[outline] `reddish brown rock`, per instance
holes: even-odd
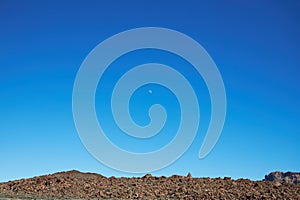
[[[119,178],[113,177],[107,178],[98,174],[90,173],[83,173],[76,171],[70,171],[55,174],[8,182],[4,183],[0,183],[0,199],[7,196],[12,197],[17,194],[18,199],[35,199],[42,198],[47,199],[56,198],[64,199],[69,198],[98,199],[102,198],[123,199],[225,199],[300,199],[300,185],[285,183],[287,182],[254,181],[243,179],[234,180],[229,177],[221,178],[193,178],[191,174],[184,176],[174,175],[170,177],[154,177],[148,174],[140,178]]]

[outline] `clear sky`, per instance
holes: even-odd
[[[0,182],[4,181],[74,169],[85,171],[100,173],[106,176],[138,176],[143,174],[129,174],[113,170],[100,163],[90,155],[80,141],[73,121],[72,108],[72,91],[76,74],[82,62],[91,50],[102,41],[115,34],[133,28],[153,26],[173,29],[186,34],[200,43],[214,60],[223,78],[227,96],[227,117],[221,137],[212,152],[202,160],[197,159],[210,116],[209,100],[203,81],[190,70],[190,75],[200,91],[198,95],[202,98],[200,130],[190,148],[180,159],[166,168],[153,172],[156,176],[178,174],[185,175],[189,172],[198,177],[218,177],[229,176],[236,178],[262,179],[264,175],[272,171],[300,171],[300,133],[299,129],[300,115],[300,38],[300,1],[157,1],[97,1],[16,1],[0,0]],[[111,130],[109,137],[114,143],[127,150],[138,152],[150,151],[160,147],[171,138],[178,124],[178,104],[172,93],[164,89],[163,94],[167,96],[161,103],[171,110],[164,133],[165,137],[147,142],[143,141],[135,145],[123,136],[117,136],[118,130],[113,128],[112,117],[108,114],[101,117],[101,110],[107,108],[96,100],[97,115],[104,119],[104,128]],[[131,107],[134,121],[142,125],[148,122],[145,116],[146,106],[159,100],[159,94],[149,100],[142,90],[150,91],[147,86],[136,93]],[[134,56],[139,56],[137,61],[149,58],[146,54],[160,58],[159,52],[140,52],[120,62],[135,62]],[[166,54],[162,62],[177,65]],[[98,88],[97,97],[105,91]],[[107,83],[113,82],[108,76]]]

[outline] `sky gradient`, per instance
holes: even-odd
[[[185,175],[189,172],[198,177],[224,177],[262,179],[264,175],[272,171],[300,171],[300,133],[299,129],[300,115],[300,39],[300,5],[299,1],[211,1],[105,1],[73,1],[13,1],[1,0],[0,6],[0,182],[73,169],[98,173],[108,176],[138,176],[143,174],[128,174],[113,170],[100,163],[90,155],[80,141],[73,121],[72,108],[72,91],[76,74],[82,62],[91,50],[102,41],[115,34],[133,28],[153,26],[177,30],[191,37],[201,44],[214,60],[223,78],[227,97],[227,114],[224,129],[216,146],[206,158],[199,160],[198,155],[210,117],[209,99],[202,79],[190,70],[185,73],[199,90],[201,116],[200,129],[191,147],[179,160],[164,169],[153,172],[156,176],[178,174]],[[120,146],[132,151],[142,152],[160,147],[172,137],[172,130],[177,128],[178,120],[178,106],[173,95],[163,88],[153,86],[166,96],[162,103],[172,112],[166,127],[165,136],[158,141],[133,145],[133,142],[114,134],[107,136]],[[132,102],[133,117],[139,125],[147,123],[145,112],[150,104],[157,101],[159,95],[149,99],[146,92],[150,89],[146,86],[132,98],[137,102]],[[140,52],[119,61],[125,63],[142,61],[153,57],[171,65],[181,63],[163,52]],[[110,115],[104,115],[106,129],[114,130]],[[97,115],[101,118],[100,110],[108,108],[96,101]],[[113,83],[107,71],[108,76],[103,82]],[[96,99],[105,91],[98,88]]]

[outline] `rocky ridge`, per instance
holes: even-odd
[[[187,176],[182,176],[174,175],[170,177],[160,176],[162,177],[155,177],[149,174],[142,177],[125,178],[105,177],[101,175],[92,173],[82,173],[78,171],[67,171],[43,176],[0,183],[0,194],[9,196],[16,195],[29,195],[32,200],[33,196],[40,199],[58,198],[87,199],[300,199],[300,185],[292,184],[284,182],[271,181],[253,181],[246,179],[241,179],[233,180],[229,177],[221,178],[193,178],[191,174]]]
[[[278,172],[273,172],[266,175],[264,180],[269,181],[283,182],[287,183],[300,184],[300,173],[290,172],[286,172],[286,173],[276,171]]]

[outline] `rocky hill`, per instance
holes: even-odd
[[[117,178],[113,177],[107,178],[98,174],[90,173],[82,173],[78,171],[69,171],[49,175],[0,183],[0,199],[3,199],[15,197],[21,199],[33,199],[37,198],[41,199],[58,198],[65,199],[69,198],[76,199],[151,199],[300,199],[300,185],[292,184],[286,182],[254,181],[246,179],[241,179],[233,180],[229,177],[221,178],[193,178],[190,174],[183,176],[174,175],[170,177],[154,177],[149,174],[142,177],[134,178]]]
[[[286,172],[286,173],[276,171],[278,172],[273,172],[265,176],[265,180],[268,181],[274,181],[283,182],[287,183],[300,184],[300,173],[290,172]]]

